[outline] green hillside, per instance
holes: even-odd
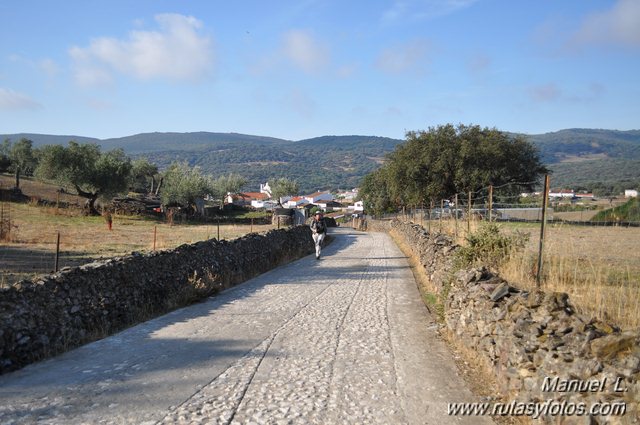
[[[553,187],[570,187],[576,189],[582,188],[598,195],[608,193],[619,193],[627,189],[635,189],[640,188],[640,159],[607,159],[578,162],[556,163],[549,166],[552,172],[551,178]]]
[[[360,136],[346,136],[343,144],[340,137],[320,138],[285,144],[262,145],[251,143],[228,143],[195,151],[179,150],[147,153],[142,155],[163,168],[175,160],[186,161],[193,165],[197,165],[207,172],[216,175],[232,172],[240,174],[247,178],[251,187],[256,187],[272,178],[284,176],[297,180],[303,192],[332,188],[351,188],[359,185],[361,177],[377,168],[386,154],[402,141],[388,138]]]
[[[32,133],[18,133],[16,134],[0,134],[0,142],[8,139],[14,142],[18,141],[23,138],[33,141],[34,147],[51,144],[61,144],[66,145],[71,140],[77,141],[79,143],[96,143],[100,144],[103,142],[99,139],[95,138],[71,135],[52,135]]]
[[[248,147],[258,145],[263,146],[277,144],[288,144],[292,142],[275,138],[234,133],[191,132],[189,133],[176,133],[167,132],[163,133],[145,133],[119,138],[106,139],[100,142],[104,149],[121,148],[130,154],[134,154],[172,150],[183,150],[190,151],[239,145]]]
[[[304,191],[328,188],[347,188],[359,185],[361,177],[375,169],[384,161],[385,156],[404,140],[373,136],[325,136],[297,141],[291,141],[277,138],[233,133],[194,132],[186,133],[156,132],[102,140],[78,136],[61,136],[25,133],[0,135],[1,140],[8,138],[15,141],[23,137],[33,140],[36,147],[45,144],[65,144],[70,140],[86,143],[99,143],[105,150],[121,148],[134,157],[145,156],[163,168],[176,160],[186,161],[192,165],[200,165],[206,172],[216,175],[233,172],[246,176],[253,188],[271,178],[283,176],[296,179]],[[553,172],[552,179],[554,187],[562,186],[592,190],[598,193],[617,193],[621,190],[640,187],[640,130],[624,131],[588,129],[568,129],[555,132],[535,135],[524,135],[538,148],[543,161]]]
[[[527,138],[538,147],[543,161],[547,164],[552,164],[560,162],[578,162],[583,160],[612,158],[629,159],[640,159],[640,130],[624,131],[589,129],[568,129],[555,132],[536,135],[528,135]]]

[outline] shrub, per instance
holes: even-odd
[[[608,222],[623,221],[640,221],[640,200],[637,198],[631,198],[625,203],[614,208],[601,211],[590,220],[593,222],[597,222],[604,221]]]
[[[466,237],[466,244],[457,251],[455,260],[456,268],[461,268],[468,267],[480,264],[485,265],[495,270],[501,265],[507,261],[512,254],[523,249],[529,238],[529,234],[522,233],[517,231],[515,234],[509,235],[502,233],[499,226],[494,223],[490,223],[480,228],[480,229]]]

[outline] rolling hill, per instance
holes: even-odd
[[[49,135],[25,133],[0,135],[2,139],[18,140],[23,137],[33,140],[36,147],[46,144],[65,144],[70,140],[86,143],[98,143],[105,149],[121,148],[134,157],[145,157],[163,168],[177,160],[200,166],[206,172],[216,175],[232,172],[241,174],[248,178],[252,188],[272,177],[286,176],[297,180],[303,191],[331,188],[347,188],[359,185],[361,177],[380,166],[387,154],[404,140],[373,136],[325,136],[297,141],[268,137],[235,133],[192,132],[188,133],[146,133],[102,140],[90,137]],[[640,130],[624,131],[589,129],[568,129],[555,132],[535,135],[524,135],[537,146],[543,160],[553,172],[552,186],[580,186],[591,190],[595,187],[640,186]]]
[[[566,187],[593,191],[598,194],[618,193],[626,189],[640,187],[640,130],[626,131],[605,130],[593,129],[569,129],[545,134],[528,136],[529,140],[538,147],[543,161],[552,172],[551,180],[554,187]]]

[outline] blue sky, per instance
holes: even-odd
[[[626,130],[640,128],[640,0],[301,0],[251,1],[81,0],[0,1],[0,133],[26,132],[110,138],[155,131],[206,131],[254,134],[296,140],[324,135],[373,135],[404,138],[405,132],[448,123],[474,124],[530,134],[580,127]]]

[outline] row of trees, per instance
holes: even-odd
[[[369,211],[378,214],[411,205],[428,205],[432,201],[450,198],[457,193],[475,192],[490,185],[503,186],[500,190],[504,196],[532,190],[540,179],[548,170],[544,167],[534,146],[522,137],[513,137],[499,130],[472,126],[446,124],[418,132],[408,132],[405,143],[398,145],[381,168],[365,176],[361,188],[361,195]]]
[[[108,200],[117,195],[129,191],[159,195],[163,204],[170,206],[175,205],[187,207],[194,206],[197,199],[208,197],[218,199],[222,208],[227,193],[239,193],[247,183],[247,179],[239,175],[233,173],[216,178],[202,173],[200,167],[191,167],[185,162],[174,162],[165,172],[160,173],[157,166],[144,159],[132,160],[120,149],[103,152],[97,144],[80,144],[70,140],[67,146],[57,145],[47,145],[34,150],[32,141],[24,138],[14,144],[6,139],[0,147],[0,171],[10,171],[15,173],[16,188],[20,188],[20,175],[33,175],[41,179],[54,182],[66,189],[72,190],[80,196],[86,198],[86,208],[88,213],[97,214],[95,204],[98,199]],[[283,196],[297,194],[298,187],[296,182],[285,178],[270,181],[276,200]]]

